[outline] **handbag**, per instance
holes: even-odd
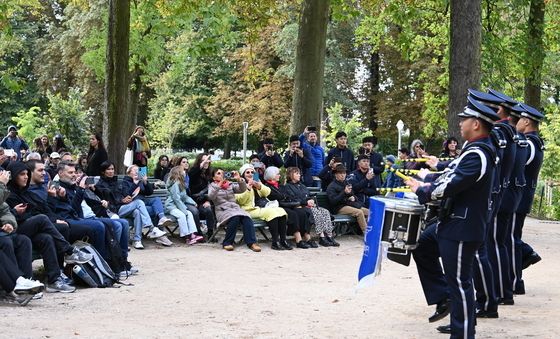
[[[123,164],[128,167],[132,165],[133,163],[133,152],[132,150],[127,148],[127,149],[124,156]]]
[[[253,188],[255,202],[255,206],[263,208],[266,207],[270,200],[265,197],[262,197],[259,195],[257,190]]]

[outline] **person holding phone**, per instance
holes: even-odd
[[[22,153],[24,154],[30,149],[26,142],[22,138],[18,136],[18,132],[16,126],[11,125],[13,126],[9,126],[7,136],[3,138],[0,142],[0,147],[3,147],[5,149],[11,149],[15,152],[16,158],[15,160],[22,160]]]
[[[199,153],[197,156],[188,174],[190,178],[190,193],[193,199],[197,203],[200,218],[206,220],[207,230],[206,237],[211,238],[216,228],[216,218],[210,201],[207,196],[208,186],[212,179],[211,172],[212,171],[211,164],[211,155],[207,153]]]
[[[358,156],[357,163],[357,169],[349,174],[347,180],[352,186],[353,191],[356,197],[363,207],[369,208],[369,197],[378,194],[377,188],[380,188],[373,168],[370,167],[370,155],[363,154]]]
[[[249,214],[236,203],[235,194],[242,193],[247,191],[247,185],[238,172],[234,171],[233,176],[234,181],[229,181],[224,178],[224,171],[220,168],[213,168],[211,172],[212,177],[212,181],[208,186],[208,198],[214,203],[217,220],[219,223],[226,226],[226,235],[222,244],[225,251],[233,251],[237,228],[241,225],[243,233],[243,238],[249,249],[255,252],[260,252],[261,248],[258,246],[253,222]]]
[[[302,145],[303,149],[309,151],[312,164],[311,167],[307,168],[303,174],[304,183],[310,187],[321,187],[321,180],[319,176],[323,168],[323,165],[325,161],[325,151],[319,143],[317,129],[313,126],[307,126],[303,133],[299,136],[300,144]]]
[[[270,188],[264,185],[259,181],[253,181],[253,175],[255,171],[251,164],[244,164],[239,171],[242,179],[246,182],[247,190],[244,192],[236,194],[236,201],[251,217],[261,219],[267,222],[272,236],[272,241],[271,248],[275,250],[285,250],[279,243],[280,238],[285,241],[285,237],[287,225],[287,215],[285,210],[279,207],[266,207],[268,199],[265,198],[271,193]]]
[[[282,167],[284,163],[280,155],[276,152],[273,139],[269,138],[263,139],[263,151],[258,154],[258,157],[263,164],[267,167],[271,166]]]
[[[143,126],[137,126],[128,141],[127,148],[133,151],[133,165],[137,166],[140,173],[147,175],[147,170],[148,160],[151,156],[151,149]]]
[[[295,135],[291,135],[289,139],[289,144],[288,149],[285,153],[284,158],[284,165],[286,168],[291,167],[295,167],[299,168],[302,173],[309,168],[311,168],[312,164],[311,156],[310,152],[302,147],[300,143],[299,136]]]
[[[354,193],[352,185],[346,179],[346,168],[342,165],[338,165],[335,169],[335,180],[329,184],[326,193],[327,193],[327,197],[332,208],[331,212],[335,214],[341,214],[350,215],[356,217],[359,226],[364,234],[367,226],[367,218],[369,215],[369,209],[363,207],[362,202],[358,199]]]

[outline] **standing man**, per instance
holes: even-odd
[[[344,131],[338,131],[335,136],[336,143],[336,147],[329,150],[327,157],[325,161],[325,166],[328,165],[333,157],[339,157],[342,161],[342,163],[346,169],[347,175],[355,169],[354,155],[352,151],[347,147],[348,140],[347,135]]]
[[[468,142],[460,157],[452,161],[439,177],[423,169],[418,176],[425,179],[425,183],[412,179],[405,181],[418,196],[420,204],[435,200],[441,200],[442,211],[440,219],[436,225],[435,237],[445,273],[445,277],[451,301],[451,321],[450,330],[452,338],[474,338],[475,305],[473,283],[473,266],[476,252],[484,240],[490,212],[490,194],[494,177],[495,149],[489,138],[492,125],[499,118],[492,110],[471,98],[467,98],[468,104],[464,111],[458,114],[463,119],[460,124],[462,137]],[[417,267],[420,275],[421,267]]]
[[[369,136],[362,139],[362,148],[365,155],[369,156],[370,162],[370,166],[373,170],[373,174],[375,175],[374,181],[375,180],[376,187],[382,187],[382,180],[381,175],[385,168],[383,162],[383,156],[379,153],[374,150],[377,144],[378,139],[373,136]]]
[[[264,151],[258,154],[259,160],[267,167],[274,166],[279,168],[283,166],[284,164],[279,154],[275,151],[273,139],[269,138],[263,139],[263,145]]]
[[[526,258],[532,258],[533,263],[540,261],[540,256],[527,244],[522,241],[522,231],[525,219],[531,209],[537,184],[538,177],[543,160],[544,154],[544,142],[540,137],[538,132],[539,128],[539,123],[544,119],[544,115],[533,107],[525,104],[520,104],[524,111],[516,126],[519,132],[525,134],[528,144],[528,156],[525,167],[525,175],[526,185],[522,192],[522,197],[515,214],[515,222],[512,234],[514,243],[513,244],[514,251],[513,266],[513,280],[512,285],[514,290],[514,294],[525,294],[525,289],[524,282],[522,278],[522,258],[524,254]]]
[[[3,147],[5,149],[13,149],[17,156],[17,161],[20,161],[22,158],[22,150],[27,151],[29,150],[29,147],[25,141],[16,134],[18,134],[16,126],[11,125],[8,129],[8,134],[0,143],[0,147]]]
[[[284,165],[286,168],[291,167],[296,167],[300,169],[300,173],[305,173],[312,165],[311,155],[309,151],[301,147],[300,143],[299,136],[295,135],[291,135],[289,139],[289,147],[284,156]],[[308,187],[310,183],[307,179],[311,178],[304,178],[304,184]]]
[[[378,176],[374,174],[374,169],[370,167],[370,157],[365,154],[360,154],[357,159],[357,168],[349,174],[347,180],[352,185],[352,189],[358,200],[362,205],[364,207],[369,209],[369,197],[378,194],[377,189],[381,186],[377,186],[377,181],[376,179]]]
[[[324,150],[319,143],[316,128],[311,126],[307,126],[304,131],[299,137],[300,143],[305,151],[306,150],[310,151],[312,164],[310,168],[306,169],[304,173],[304,177],[307,181],[305,182],[306,186],[313,187],[321,187],[321,180],[318,176],[323,168],[323,165],[325,161],[325,154]]]

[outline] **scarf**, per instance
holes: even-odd
[[[134,136],[136,140],[136,152],[140,153],[141,152],[148,152],[150,151],[150,147],[148,142],[146,136],[142,136],[134,135]]]
[[[275,181],[268,181],[266,182],[277,189],[279,188],[279,183]]]
[[[219,185],[221,189],[227,190],[230,186],[230,182],[226,180],[225,182],[224,180],[220,186],[219,181],[215,181],[215,183]]]

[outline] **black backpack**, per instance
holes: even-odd
[[[107,262],[111,269],[117,274],[125,270],[126,264],[125,260],[122,256],[122,252],[121,250],[119,241],[115,238],[114,233],[112,222],[106,220],[102,220],[105,227],[105,242],[107,253]],[[128,232],[129,230],[124,230],[123,228],[123,232]]]
[[[107,287],[111,287],[116,283],[118,283],[118,276],[116,275],[108,264],[91,244],[81,241],[77,241],[72,245],[79,250],[92,255],[93,257],[91,261],[81,264],[68,265],[69,274],[76,282],[89,287],[97,287],[102,288]]]

